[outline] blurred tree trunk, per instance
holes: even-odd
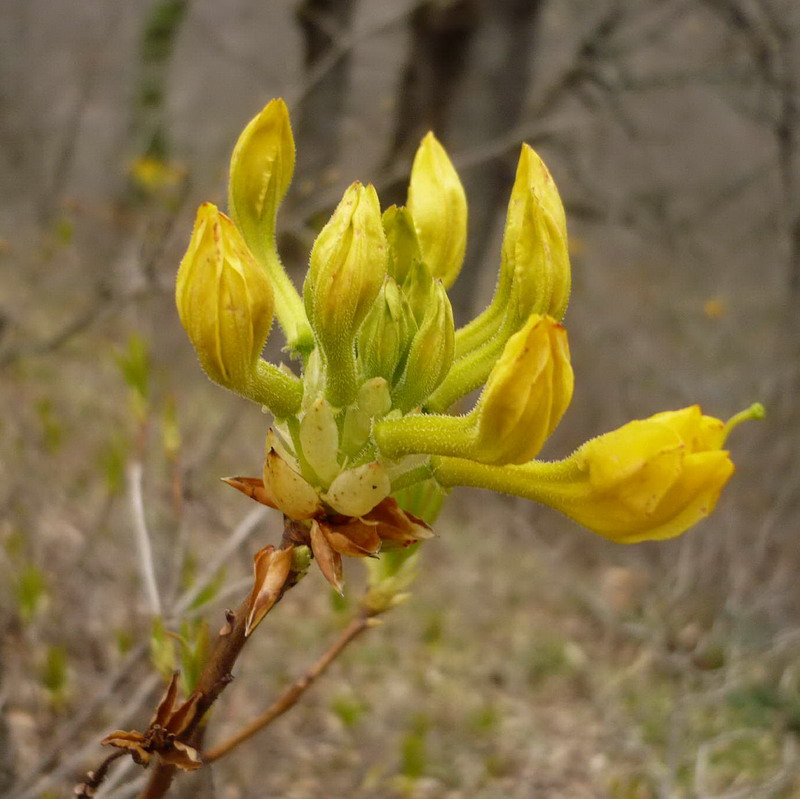
[[[545,3],[541,0],[484,0],[481,5],[481,36],[476,38],[468,59],[468,65],[458,103],[454,106],[449,141],[457,152],[471,150],[500,137],[519,122],[530,82],[530,65],[537,25]],[[469,199],[470,220],[468,244],[464,276],[454,287],[454,301],[467,312],[472,310],[478,288],[478,274],[491,275],[492,287],[497,259],[493,254],[490,269],[483,269],[497,214],[503,212],[513,178],[517,155],[516,146],[510,155],[484,159],[461,174]]]
[[[457,151],[470,150],[498,137],[518,121],[529,83],[529,65],[536,25],[544,4],[541,0],[429,0],[418,7],[411,19],[411,42],[400,90],[395,131],[386,159],[387,166],[412,154],[421,136],[432,128],[450,150]],[[465,311],[471,306],[475,291],[477,270],[484,255],[497,213],[513,177],[513,160],[506,163],[492,157],[462,174],[468,195],[470,218],[469,241],[464,276],[451,291],[455,306]],[[394,185],[386,202],[404,202],[405,184]]]
[[[478,26],[478,0],[430,0],[419,5],[412,14],[410,19],[411,35],[407,60],[403,71],[397,105],[397,118],[393,136],[386,158],[387,164],[395,163],[399,158],[410,157],[422,136],[430,129],[445,138],[453,99],[465,72],[469,45]]]
[[[297,178],[301,194],[308,195],[320,183],[331,177],[330,172],[338,160],[342,118],[348,89],[351,60],[349,48],[337,53],[343,41],[350,32],[355,6],[354,0],[303,0],[295,13],[303,36],[305,73],[307,78],[329,57],[337,60],[320,80],[314,82],[312,88],[304,95],[297,131],[299,160]]]
[[[189,0],[157,0],[151,8],[146,18],[141,41],[140,74],[135,103],[133,125],[131,136],[136,155],[150,156],[163,160],[169,159],[171,149],[166,118],[166,98],[169,67],[179,31],[189,5]]]
[[[15,777],[14,760],[14,754],[11,742],[9,727],[5,715],[4,703],[0,702],[0,795],[5,795],[12,785]],[[0,635],[0,697],[4,697],[4,662],[3,651],[5,639],[5,630],[1,630]]]

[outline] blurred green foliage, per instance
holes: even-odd
[[[412,779],[418,779],[424,775],[428,766],[427,735],[430,724],[429,718],[422,712],[414,714],[408,730],[401,741],[400,762],[400,771],[403,776]]]
[[[66,700],[68,689],[68,656],[66,650],[60,646],[54,645],[47,648],[40,666],[39,671],[41,684],[47,693],[49,700],[53,707],[58,709],[63,706]]]
[[[24,623],[29,623],[38,612],[47,593],[47,581],[44,572],[33,564],[26,564],[12,578],[13,593],[15,600],[18,614]]]

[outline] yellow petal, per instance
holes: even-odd
[[[474,448],[470,456],[483,463],[523,463],[534,457],[554,430],[572,399],[573,377],[565,329],[551,318],[533,315],[521,330],[509,339],[499,360],[490,374],[476,410],[477,426]]]

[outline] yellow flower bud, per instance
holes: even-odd
[[[553,180],[545,165],[532,148],[525,143],[521,151],[516,178],[509,205],[501,255],[501,282],[517,287],[520,319],[524,320],[531,313],[547,314],[559,321],[563,317],[569,296],[571,280],[564,209]]]
[[[414,414],[378,421],[373,426],[373,437],[383,456],[393,460],[419,453],[467,458],[485,464],[523,463],[534,457],[557,426],[571,400],[574,383],[565,329],[550,317],[533,315],[525,326],[508,340],[500,358],[493,368],[475,409],[465,416]]]
[[[406,208],[393,205],[384,212],[382,219],[383,225],[387,240],[389,257],[388,262],[389,274],[396,280],[398,284],[402,285],[411,267],[422,260],[420,246],[413,220],[410,211]]]
[[[273,99],[248,124],[240,136],[234,149],[230,166],[229,195],[229,210],[246,243],[259,263],[266,269],[275,290],[277,316],[286,333],[289,344],[293,349],[309,349],[313,342],[299,295],[282,267],[275,243],[275,228],[277,211],[288,189],[293,173],[295,158],[295,147],[287,108],[283,99]]]
[[[276,213],[291,183],[295,159],[295,147],[287,108],[283,99],[274,99],[248,123],[238,140],[233,152],[230,165],[229,204],[231,215],[239,227],[245,240],[256,256],[271,255],[274,243]]]
[[[460,358],[474,351],[479,356],[484,349],[486,357],[477,357],[475,361],[484,365],[497,359],[493,339],[498,332],[507,337],[517,329],[533,313],[546,314],[560,321],[563,317],[569,297],[571,280],[564,209],[552,177],[541,159],[529,145],[523,143],[508,207],[501,253],[501,261],[497,287],[491,306],[458,332],[456,339],[456,357]]]
[[[413,218],[423,259],[429,267],[434,278],[441,279],[446,288],[453,284],[461,269],[466,247],[467,223],[467,206],[465,192],[453,165],[444,149],[431,132],[423,138],[413,163],[408,194],[408,208]]]
[[[434,291],[424,318],[411,344],[402,376],[393,393],[393,406],[406,413],[424,401],[439,385],[447,374],[452,364],[454,349],[454,326],[451,304],[442,283],[437,280],[434,284]]]
[[[490,374],[475,411],[470,416],[476,418],[475,438],[468,456],[483,463],[523,463],[536,456],[547,439],[555,429],[571,401],[574,380],[570,362],[566,331],[550,317],[533,315],[521,330],[509,339],[498,362]]]
[[[188,249],[181,263],[177,278],[176,301],[181,321],[195,348],[202,366],[212,380],[230,389],[247,395],[254,380],[258,361],[271,326],[273,309],[273,295],[268,277],[255,261],[232,221],[210,203],[204,203],[199,209]]]
[[[309,269],[304,288],[305,306],[324,357],[327,378],[326,393],[331,403],[339,408],[354,400],[356,390],[355,338],[357,331],[373,304],[383,284],[387,269],[387,254],[378,198],[374,188],[355,183],[347,191],[330,220],[320,233],[312,250]]]
[[[358,336],[358,358],[364,378],[381,377],[392,385],[398,367],[407,352],[416,328],[412,312],[395,281],[391,278],[387,278],[372,308],[361,327]]]

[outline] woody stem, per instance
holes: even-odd
[[[250,592],[234,611],[228,611],[226,617],[228,622],[220,633],[197,682],[195,690],[200,696],[196,706],[197,710],[193,720],[180,735],[180,740],[185,743],[191,743],[205,715],[226,687],[233,679],[232,670],[247,640],[245,633],[250,606]],[[171,785],[177,768],[160,760],[154,765],[148,784],[137,799],[160,799],[165,796]],[[292,532],[292,522],[286,519],[283,540],[283,547],[290,546]],[[281,596],[296,583],[298,576],[290,573]]]
[[[87,772],[85,781],[79,785],[74,789],[73,794],[78,799],[89,799],[94,796],[97,790],[102,784],[107,776],[111,764],[119,758],[125,755],[125,751],[120,750],[114,752],[105,759],[97,769]]]
[[[260,731],[289,710],[327,669],[349,644],[370,626],[370,616],[362,610],[348,625],[331,645],[306,673],[289,685],[279,697],[262,713],[229,739],[205,752],[202,757],[204,763],[211,763],[226,755],[237,746]]]

